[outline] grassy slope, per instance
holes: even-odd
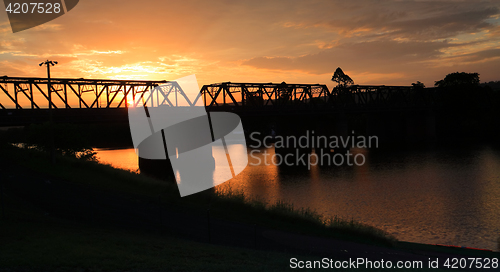
[[[177,238],[163,234],[112,229],[92,226],[63,220],[45,215],[35,207],[21,200],[9,196],[6,200],[10,206],[8,220],[2,220],[0,226],[0,271],[4,268],[20,271],[164,271],[262,271],[256,267],[262,267],[264,271],[275,271],[287,266],[289,257],[284,254],[264,252],[205,244]]]
[[[8,195],[5,200],[9,205],[9,215],[8,220],[0,220],[0,271],[285,271],[289,266],[290,258],[294,257],[300,260],[318,260],[318,257],[305,256],[276,252],[263,251],[206,244],[178,238],[163,234],[111,229],[82,224],[81,222],[72,222],[48,216],[36,207],[22,200]],[[381,269],[366,269],[360,268],[355,271],[384,271]],[[417,269],[403,271],[422,271]]]
[[[179,271],[281,271],[288,267],[290,258],[299,256],[283,253],[269,252],[204,244],[157,233],[146,233],[138,231],[109,229],[85,224],[80,222],[71,222],[46,215],[35,206],[8,194],[4,200],[9,205],[9,217],[0,221],[0,272],[5,267],[9,271]],[[88,184],[106,190],[118,191],[133,197],[157,198],[159,194],[166,195],[165,205],[175,206],[195,212],[206,207],[207,199],[212,199],[212,209],[215,215],[246,221],[250,216],[253,223],[266,224],[271,227],[298,232],[319,234],[353,239],[354,235],[366,237],[357,240],[369,240],[387,243],[393,240],[384,238],[383,233],[371,227],[339,220],[329,227],[320,224],[318,216],[308,211],[295,212],[290,206],[282,204],[267,208],[257,203],[245,204],[241,194],[233,194],[228,198],[210,195],[210,192],[187,198],[179,199],[176,187],[158,181],[101,165],[59,158],[57,166],[50,165],[45,154],[3,147],[2,152],[2,159],[12,162],[22,162],[25,167],[74,182]],[[298,257],[301,259],[317,260],[317,257]]]
[[[312,233],[323,236],[341,238],[369,243],[392,245],[395,239],[379,229],[363,224],[338,218],[323,218],[311,210],[303,209],[296,209],[291,205],[281,202],[268,206],[261,203],[245,201],[243,194],[239,192],[226,192],[222,194],[216,194],[213,190],[209,190],[183,198],[180,197],[176,186],[169,183],[93,162],[89,162],[63,157],[59,157],[56,165],[52,165],[45,154],[31,150],[26,150],[8,146],[3,146],[3,158],[9,158],[9,162],[17,162],[34,171],[73,182],[83,184],[103,190],[107,190],[120,193],[128,196],[132,199],[139,198],[156,200],[161,199],[165,207],[190,211],[196,213],[206,213],[207,205],[210,205],[211,215],[222,218],[300,233]]]

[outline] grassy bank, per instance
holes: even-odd
[[[381,244],[391,246],[396,240],[380,229],[350,220],[345,220],[341,218],[325,218],[308,209],[296,209],[290,204],[279,202],[268,206],[258,202],[247,200],[241,192],[229,191],[215,193],[215,190],[209,190],[183,198],[179,196],[178,190],[175,184],[151,178],[127,171],[90,161],[85,161],[63,156],[58,157],[55,165],[51,164],[46,153],[9,146],[3,146],[3,158],[9,158],[9,163],[22,163],[23,167],[46,175],[89,186],[102,190],[118,192],[131,198],[140,198],[158,201],[167,208],[197,213],[205,213],[208,207],[212,216],[282,230],[350,240],[368,243]]]
[[[157,232],[152,233],[110,228],[98,227],[80,222],[74,222],[52,217],[45,214],[37,207],[19,198],[7,196],[6,202],[12,204],[13,214],[7,219],[0,220],[0,271],[59,271],[82,271],[91,272],[114,271],[235,271],[283,271],[288,270],[291,258],[307,261],[316,261],[318,257],[290,253],[274,252],[214,245],[192,241]],[[354,271],[388,271],[383,269],[367,269],[362,267]],[[422,271],[422,269],[400,269],[404,271]],[[433,271],[446,271],[439,269],[433,269]],[[308,272],[314,269],[303,269]]]
[[[5,217],[0,216],[0,271],[282,271],[288,268],[292,257],[304,260],[318,260],[317,256],[302,254],[255,250],[250,248],[232,247],[203,243],[164,231],[136,229],[118,226],[108,226],[80,220],[64,219],[48,213],[33,201],[2,190],[1,200],[5,205]],[[206,214],[208,206],[212,218],[219,218],[282,231],[337,238],[388,247],[400,244],[377,228],[338,218],[324,218],[310,210],[296,209],[287,203],[279,202],[271,206],[247,200],[240,192],[228,191],[218,194],[211,190],[180,199],[176,185],[96,163],[58,156],[56,165],[51,164],[47,154],[31,150],[20,149],[9,145],[3,145],[0,149],[0,163],[3,175],[21,175],[28,172],[55,184],[57,179],[90,188],[98,192],[111,192],[139,203],[154,201],[159,207],[188,214]],[[403,244],[409,250],[415,249],[414,244]],[[378,271],[367,269],[356,269],[356,271]],[[406,271],[422,271],[420,268]]]
[[[186,239],[167,232],[154,231],[152,232],[96,225],[90,222],[70,220],[55,217],[40,208],[37,204],[3,190],[1,201],[4,214],[0,213],[0,271],[66,271],[278,271],[286,269],[289,265],[290,254],[208,244]],[[23,149],[4,144],[1,148],[1,155],[2,174],[13,175],[32,172],[48,180],[60,179],[77,184],[83,184],[96,190],[114,192],[135,200],[157,199],[161,196],[161,203],[166,208],[191,213],[205,212],[208,204],[211,210],[211,216],[251,223],[283,230],[320,235],[357,238],[353,235],[363,235],[363,239],[375,243],[386,243],[393,242],[376,229],[353,222],[338,220],[324,223],[322,218],[308,210],[297,210],[285,203],[267,206],[257,202],[247,203],[242,194],[235,192],[215,193],[211,190],[186,198],[180,198],[175,185],[93,162],[64,157],[57,157],[57,163],[52,165],[46,153]],[[292,254],[303,260],[318,259]]]
[[[80,222],[74,222],[49,216],[35,206],[23,200],[8,195],[5,200],[9,205],[9,219],[0,219],[0,271],[278,271],[286,267],[289,258],[286,254],[220,246],[201,243],[179,238],[163,233],[152,233],[112,228],[98,227]]]

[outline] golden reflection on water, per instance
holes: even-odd
[[[496,249],[496,240],[500,235],[500,228],[498,212],[500,208],[500,159],[491,151],[482,151],[460,152],[456,154],[440,151],[417,152],[413,154],[384,154],[378,157],[372,157],[367,149],[350,150],[354,154],[362,153],[366,158],[366,163],[360,166],[344,167],[325,167],[313,165],[310,171],[294,170],[273,165],[251,165],[235,179],[220,185],[220,188],[230,188],[242,190],[247,197],[271,203],[281,200],[292,203],[298,208],[310,208],[326,216],[338,216],[348,219],[354,219],[383,229],[402,240],[426,243],[451,244]],[[274,155],[273,148],[254,153],[254,157],[262,159],[264,151]]]
[[[268,203],[274,203],[279,200],[291,203],[297,208],[310,208],[325,216],[337,216],[366,223],[385,230],[401,240],[425,243],[450,244],[483,248],[496,249],[497,245],[496,241],[500,235],[500,161],[499,152],[489,148],[475,149],[376,153],[362,149],[352,150],[353,154],[361,153],[367,158],[363,166],[326,166],[312,165],[311,170],[277,166],[269,160],[274,154],[274,148],[256,150],[248,149],[248,166],[232,180],[216,186],[216,190],[224,191],[229,189],[243,192],[248,199],[255,199]],[[128,169],[137,169],[137,157],[133,149],[97,150],[101,160],[117,167]],[[246,149],[242,146],[229,145],[230,152],[242,153]],[[223,148],[213,148],[214,153],[224,153]],[[263,164],[266,155],[268,164]]]
[[[261,196],[265,195],[267,202],[273,203],[279,199],[279,189],[280,185],[278,181],[279,178],[278,167],[272,163],[270,159],[268,159],[274,155],[274,150],[261,149],[261,152],[255,152],[251,154],[248,154],[248,166],[239,174],[234,178],[229,181],[215,187],[216,191],[225,191],[229,190],[243,192],[248,199],[255,199],[264,200]],[[244,148],[238,145],[228,145],[229,152],[237,151],[244,152]],[[214,149],[214,152],[224,152],[223,149]],[[266,150],[267,155],[263,154]],[[263,164],[267,161],[267,165]]]
[[[96,151],[99,162],[111,165],[112,167],[128,170],[134,172],[139,172],[138,159],[134,148],[113,149],[99,148],[95,148],[94,151]]]

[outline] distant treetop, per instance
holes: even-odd
[[[456,73],[451,73],[446,76],[443,80],[436,81],[435,83],[435,87],[447,87],[468,86],[478,86],[480,82],[478,73],[477,73],[476,73],[454,72]]]
[[[483,86],[488,87],[495,91],[500,91],[500,81],[491,81],[486,83],[482,83],[479,85]]]
[[[412,83],[412,86],[415,88],[425,88],[425,87],[424,83],[423,83],[419,81],[415,82],[417,83]]]
[[[338,67],[334,73],[331,80],[338,83],[338,86],[344,87],[350,85],[354,84],[354,82],[349,76],[344,73],[340,67]]]

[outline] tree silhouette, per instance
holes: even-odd
[[[345,86],[350,85],[354,84],[354,82],[349,76],[344,73],[340,67],[338,67],[334,73],[331,80],[338,83],[338,86],[336,87],[347,87]]]
[[[477,109],[482,108],[490,102],[487,91],[479,85],[479,73],[474,73],[457,72],[448,74],[444,79],[435,82],[435,86],[439,88],[439,95],[440,93],[443,108],[450,112],[454,112],[455,118],[459,118],[457,112],[459,112],[464,115],[460,117],[464,120],[469,119],[475,119],[477,116]]]
[[[412,86],[415,88],[425,88],[425,87],[424,83],[423,83],[419,81],[415,82],[417,83],[412,83]]]
[[[480,74],[476,73],[454,72],[456,73],[451,73],[446,76],[443,80],[436,81],[435,83],[435,87],[456,87],[463,86],[461,87],[474,86],[478,86],[480,81],[479,79],[479,75]]]

